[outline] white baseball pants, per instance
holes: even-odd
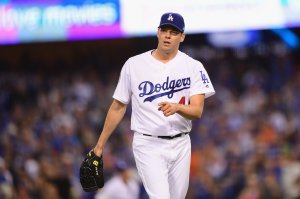
[[[190,136],[186,135],[176,138],[170,140],[147,136],[145,136],[139,133],[135,133],[133,140],[133,151],[138,171],[146,191],[150,198],[151,199],[184,199],[188,190],[190,170],[191,152],[191,145]]]

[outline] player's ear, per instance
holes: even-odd
[[[185,33],[182,33],[181,36],[181,42],[183,42],[185,38]]]

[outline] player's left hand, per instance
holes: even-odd
[[[178,104],[176,103],[165,102],[161,102],[157,105],[159,106],[158,110],[163,112],[164,116],[168,117],[169,116],[175,114],[178,110]]]

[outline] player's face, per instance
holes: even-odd
[[[158,39],[158,47],[160,50],[168,52],[177,51],[179,48],[180,43],[184,41],[185,36],[184,33],[183,33],[179,31],[175,28],[171,26],[164,26],[160,28],[159,27],[157,35]]]

